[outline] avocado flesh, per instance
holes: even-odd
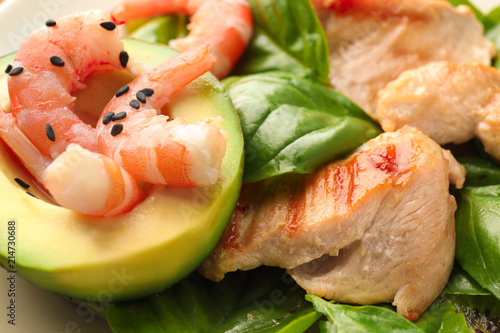
[[[200,188],[181,188],[154,186],[150,189],[147,198],[128,213],[111,218],[95,218],[82,215],[53,204],[36,185],[35,181],[19,164],[17,160],[2,141],[0,147],[0,264],[8,269],[8,222],[14,220],[16,224],[15,269],[19,275],[45,289],[73,297],[102,302],[128,300],[158,292],[178,281],[194,270],[216,245],[234,209],[240,191],[242,171],[243,141],[238,119],[231,101],[218,81],[208,73],[194,81],[173,97],[168,107],[169,113],[173,118],[182,117],[194,121],[220,115],[224,120],[222,127],[230,136],[218,183],[211,186]],[[132,61],[152,67],[177,53],[164,46],[125,38],[125,47]],[[0,80],[0,104],[8,110],[8,96],[6,92],[6,74]],[[20,178],[32,186],[27,190],[15,183],[14,178]],[[0,66],[5,66],[13,60],[13,55],[0,59]],[[38,197],[27,196],[26,191]]]

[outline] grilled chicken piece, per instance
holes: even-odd
[[[450,154],[444,152],[440,146],[416,129],[407,126],[399,131],[383,134],[365,144],[347,159],[324,166],[312,175],[296,175],[244,186],[239,202],[228,227],[216,248],[200,267],[200,271],[205,277],[217,281],[221,280],[226,272],[251,269],[261,265],[278,266],[288,269],[292,277],[308,292],[341,302],[365,304],[394,301],[399,313],[412,320],[417,318],[441,292],[449,276],[453,263],[455,244],[454,213],[456,209],[455,198],[449,194],[449,179],[455,179],[459,187],[463,184],[465,171]],[[457,173],[450,178],[450,169]]]
[[[330,79],[332,86],[350,98],[364,109],[372,118],[376,120],[377,92],[394,79],[403,71],[419,67],[433,61],[449,61],[459,63],[480,63],[488,66],[496,53],[494,45],[483,36],[483,27],[469,8],[465,6],[454,7],[446,1],[426,0],[314,0],[315,7],[329,40],[330,58]]]
[[[492,155],[496,160],[500,161],[500,103],[500,71],[490,66],[478,65],[458,64],[446,62],[430,63],[420,68],[404,72],[395,80],[389,83],[379,94],[379,103],[377,112],[381,125],[385,131],[393,131],[407,124],[418,128],[440,144],[453,143],[457,144],[465,142],[476,136],[482,141],[486,151]]]

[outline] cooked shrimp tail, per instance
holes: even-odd
[[[165,1],[149,0],[125,0],[111,11],[114,16],[127,20],[144,17],[150,17],[155,15],[176,13],[189,15],[191,20],[188,26],[189,34],[184,38],[173,40],[168,44],[178,51],[188,50],[208,42],[218,60],[212,71],[218,78],[224,77],[229,73],[241,56],[253,33],[253,23],[251,10],[247,0],[169,0]]]
[[[119,167],[109,158],[101,154],[91,152],[73,143],[47,167],[43,174],[43,183],[59,204],[65,207],[84,214],[96,216],[113,216],[129,211],[139,202],[143,200],[144,194],[138,184],[124,169]]]
[[[6,113],[0,106],[0,137],[18,157],[22,163],[30,173],[34,175],[34,178],[41,179],[43,171],[51,162],[50,158],[43,155],[39,151],[16,125],[15,120],[11,113]]]
[[[144,198],[143,191],[127,172],[118,166],[110,159],[100,154],[94,153],[82,148],[76,144],[70,144],[65,151],[54,160],[44,155],[39,151],[16,125],[14,117],[0,109],[0,138],[9,146],[29,172],[45,187],[56,202],[60,205],[86,215],[103,216],[111,216],[129,211]]]
[[[206,45],[182,53],[166,61],[150,71],[139,75],[130,84],[125,87],[126,93],[112,99],[105,109],[97,126],[99,151],[112,159],[139,180],[151,183],[181,186],[204,186],[215,183],[218,178],[219,171],[226,148],[226,134],[220,128],[220,117],[196,123],[188,123],[182,119],[169,120],[167,116],[160,114],[160,110],[169,100],[170,96],[199,76],[212,68],[216,60]]]

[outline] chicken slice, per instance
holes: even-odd
[[[487,152],[500,162],[500,71],[490,66],[449,63],[450,62],[437,62],[412,70],[405,71],[395,80],[391,82],[379,92],[379,103],[377,112],[382,128],[386,131],[393,131],[405,125],[410,125],[418,128],[440,144],[454,143],[461,144],[477,136],[482,142]]]
[[[261,265],[278,266],[288,269],[292,277],[308,292],[341,302],[365,304],[394,301],[399,313],[410,319],[416,319],[441,292],[449,276],[453,263],[455,244],[454,213],[456,209],[455,198],[449,194],[449,178],[463,184],[465,171],[450,154],[445,154],[440,146],[416,129],[406,127],[398,131],[383,134],[362,146],[352,155],[344,160],[324,166],[312,175],[296,175],[244,186],[239,202],[228,227],[216,248],[199,269],[204,276],[215,281],[221,280],[226,272],[251,269]],[[457,173],[450,176],[450,169]]]
[[[496,53],[494,45],[483,36],[483,27],[478,21],[469,7],[463,6],[454,7],[446,1],[433,0],[313,0],[329,42],[330,56],[330,80],[333,88],[344,94],[363,108],[372,118],[376,120],[377,92],[405,70],[416,68],[433,61],[449,61],[459,63],[480,63],[488,66]]]

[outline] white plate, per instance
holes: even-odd
[[[96,333],[110,333],[110,329],[105,321],[92,315],[89,311],[83,309],[55,294],[43,290],[16,276],[16,326],[8,324],[7,309],[9,302],[8,292],[9,284],[6,271],[0,268],[0,314],[1,318],[0,332],[39,333],[85,333],[89,332]],[[0,6],[0,16],[2,41],[0,45],[0,55],[7,54],[16,50],[27,35],[36,28],[43,25],[47,19],[60,17],[76,11],[88,10],[94,8],[109,9],[120,0],[6,0]],[[472,0],[477,6],[486,12],[500,5],[500,0]]]
[[[500,1],[498,0],[471,0],[472,4],[473,3],[480,9],[484,12],[487,13],[500,5]]]

